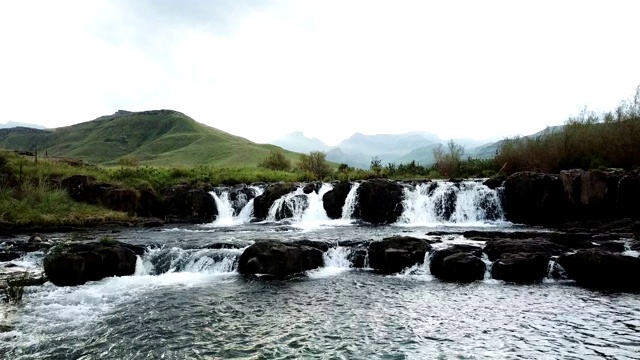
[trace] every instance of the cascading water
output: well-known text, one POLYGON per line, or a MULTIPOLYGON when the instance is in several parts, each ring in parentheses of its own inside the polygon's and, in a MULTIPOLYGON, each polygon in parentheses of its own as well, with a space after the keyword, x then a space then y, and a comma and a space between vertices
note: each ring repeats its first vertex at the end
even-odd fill
POLYGON ((137 258, 135 275, 160 275, 166 273, 176 273, 180 272, 191 273, 223 274, 235 272, 237 266, 237 262, 244 249, 185 249, 174 247, 168 248, 149 249, 143 256, 137 258))
POLYGON ((345 247, 338 246, 331 248, 323 254, 324 267, 314 270, 308 272, 308 275, 313 278, 319 278, 331 276, 339 274, 352 268, 352 263, 349 258, 352 254, 350 249, 345 247))
POLYGON ((320 224, 329 221, 329 219, 324 208, 322 199, 324 194, 332 189, 333 185, 324 183, 317 193, 313 191, 306 195, 301 186, 293 192, 286 195, 275 201, 269 210, 267 221, 277 221, 287 219, 300 226, 304 224, 312 226, 320 224))
POLYGON ((409 187, 404 188, 403 213, 399 220, 400 224, 422 225, 439 224, 447 223, 452 224, 469 224, 503 220, 504 216, 498 193, 479 183, 472 181, 464 181, 459 183, 445 182, 434 182, 417 185, 415 188, 409 187))
POLYGON ((342 220, 351 220, 354 212, 357 201, 357 190, 361 183, 354 183, 351 188, 345 200, 345 203, 342 209, 342 220))
POLYGON ((247 223, 251 220, 253 213, 254 197, 261 195, 264 192, 262 188, 255 186, 251 186, 246 188, 253 192, 253 196, 250 200, 244 192, 238 192, 233 201, 230 198, 230 194, 229 190, 224 190, 220 191, 220 195, 215 191, 210 192, 216 204, 218 210, 218 214, 215 220, 212 224, 214 226, 229 226, 247 223))

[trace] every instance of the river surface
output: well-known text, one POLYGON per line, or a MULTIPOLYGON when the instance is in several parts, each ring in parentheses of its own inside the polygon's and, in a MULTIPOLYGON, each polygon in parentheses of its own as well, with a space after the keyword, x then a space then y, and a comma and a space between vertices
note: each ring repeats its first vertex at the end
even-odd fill
MULTIPOLYGON (((291 224, 287 222, 220 226, 212 224, 150 230, 131 229, 109 235, 121 241, 158 246, 139 258, 135 276, 111 278, 74 287, 59 288, 49 283, 27 288, 22 306, 1 306, 0 359, 159 359, 314 359, 358 359, 593 358, 640 359, 640 294, 598 292, 578 287, 570 282, 548 280, 536 285, 512 285, 491 279, 463 285, 439 281, 430 275, 427 266, 417 266, 398 275, 384 276, 367 269, 352 269, 346 257, 346 249, 339 246, 325 254, 325 267, 285 280, 239 276, 235 270, 235 262, 243 249, 257 239, 264 238, 292 241, 307 239, 337 243, 345 240, 368 241, 392 235, 404 235, 433 238, 424 234, 433 230, 449 232, 438 246, 471 242, 454 233, 468 229, 513 231, 522 229, 500 221, 452 226, 365 226, 342 220, 291 224), (219 242, 235 248, 214 249, 219 242)), ((35 253, 14 262, 35 271, 41 269, 42 254, 35 253)), ((53 240, 97 238, 107 233, 53 234, 53 240)))

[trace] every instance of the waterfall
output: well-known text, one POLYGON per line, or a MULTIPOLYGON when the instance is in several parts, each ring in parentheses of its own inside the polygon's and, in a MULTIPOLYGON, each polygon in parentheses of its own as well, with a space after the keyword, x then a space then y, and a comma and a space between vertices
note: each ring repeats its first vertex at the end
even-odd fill
POLYGON ((349 270, 352 268, 352 264, 349 258, 351 255, 351 250, 345 247, 338 246, 331 248, 323 254, 323 259, 324 267, 309 271, 307 273, 310 278, 322 278, 336 275, 349 270))
POLYGON ((485 272, 483 277, 484 281, 488 281, 492 280, 492 268, 493 264, 486 253, 483 253, 481 259, 485 264, 485 272))
POLYGON ((138 257, 136 264, 135 275, 158 275, 166 273, 199 273, 218 274, 235 272, 237 266, 237 262, 241 254, 244 249, 184 249, 173 247, 171 248, 161 248, 148 250, 142 257, 138 257))
POLYGON ((317 224, 317 223, 329 221, 323 206, 322 198, 325 193, 331 190, 334 186, 324 183, 317 193, 312 191, 311 193, 305 194, 302 187, 297 188, 296 190, 280 198, 273 203, 269 210, 266 221, 278 221, 284 219, 289 219, 293 222, 298 224, 311 223, 317 224))
POLYGON ((212 224, 214 226, 231 226, 250 222, 253 214, 254 197, 261 195, 264 192, 262 188, 255 186, 251 186, 246 188, 253 192, 253 196, 250 200, 245 193, 241 191, 236 192, 234 201, 230 200, 231 195, 229 189, 219 190, 220 195, 215 191, 210 192, 217 206, 218 214, 215 220, 212 224))
POLYGON ((482 223, 489 221, 504 220, 504 215, 501 203, 497 192, 488 188, 480 183, 472 181, 463 181, 458 183, 446 182, 433 182, 418 185, 414 188, 408 187, 404 188, 403 212, 399 220, 400 224, 422 224, 422 225, 447 223, 452 224, 459 224, 482 223))
POLYGON ((357 190, 361 183, 354 183, 351 188, 345 200, 345 203, 342 209, 342 220, 351 220, 354 212, 357 201, 357 190))

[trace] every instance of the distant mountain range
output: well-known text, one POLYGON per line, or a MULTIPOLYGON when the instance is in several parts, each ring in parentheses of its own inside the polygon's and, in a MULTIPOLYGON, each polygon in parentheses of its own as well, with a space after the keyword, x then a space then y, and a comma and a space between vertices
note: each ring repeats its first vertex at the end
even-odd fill
POLYGON ((38 129, 45 129, 45 127, 40 125, 34 124, 22 123, 20 122, 10 121, 5 124, 0 124, 0 129, 18 127, 24 127, 38 129))
MULTIPOLYGON (((271 143, 291 151, 306 153, 317 150, 325 152, 328 160, 338 163, 345 163, 353 167, 368 169, 373 157, 378 157, 383 164, 392 163, 407 163, 414 161, 423 165, 429 165, 435 162, 433 154, 434 150, 447 144, 449 140, 440 139, 437 135, 427 132, 412 132, 401 134, 390 134, 368 135, 356 133, 332 148, 316 138, 309 138, 299 131, 287 135, 271 143)), ((470 139, 453 139, 456 143, 465 146, 465 157, 469 156, 484 159, 492 158, 503 141, 489 142, 470 139)), ((563 126, 553 126, 528 136, 533 137, 555 132, 561 130, 563 126)))

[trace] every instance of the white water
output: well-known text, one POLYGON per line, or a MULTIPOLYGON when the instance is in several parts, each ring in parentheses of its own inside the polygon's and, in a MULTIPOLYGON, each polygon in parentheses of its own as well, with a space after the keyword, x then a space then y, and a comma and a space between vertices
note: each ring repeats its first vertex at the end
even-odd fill
POLYGON ((350 254, 350 249, 338 246, 337 247, 331 248, 323 254, 324 267, 306 272, 310 278, 322 278, 336 275, 352 269, 352 264, 348 258, 350 254))
MULTIPOLYGON (((228 190, 222 191, 219 197, 215 191, 210 192, 217 206, 218 214, 211 226, 218 227, 232 226, 250 222, 253 216, 254 203, 254 199, 247 200, 246 195, 242 193, 238 194, 238 198, 235 202, 235 205, 230 199, 228 190), (234 208, 234 204, 236 208, 242 206, 241 210, 237 215, 234 208)), ((256 197, 263 193, 263 189, 253 186, 249 187, 254 191, 256 197)))
POLYGON ((342 220, 351 220, 354 212, 357 201, 357 190, 361 183, 353 183, 353 184, 345 200, 345 203, 342 209, 342 220))
POLYGON ((469 181, 464 181, 458 184, 447 182, 426 183, 418 185, 414 188, 407 187, 404 189, 403 212, 398 222, 399 225, 423 226, 451 225, 470 226, 485 226, 500 221, 504 221, 504 216, 502 208, 497 192, 488 188, 480 183, 469 181))
POLYGON ((245 249, 191 249, 191 250, 174 247, 172 248, 166 248, 150 249, 141 257, 137 257, 136 268, 134 275, 138 276, 153 275, 163 275, 169 273, 194 273, 215 274, 219 275, 224 274, 232 274, 236 273, 236 261, 245 249))
POLYGON ((411 267, 406 269, 397 275, 397 276, 401 277, 405 277, 409 276, 423 281, 431 281, 435 279, 435 278, 431 273, 430 269, 431 255, 435 252, 431 251, 426 253, 424 258, 423 263, 415 265, 411 267))

